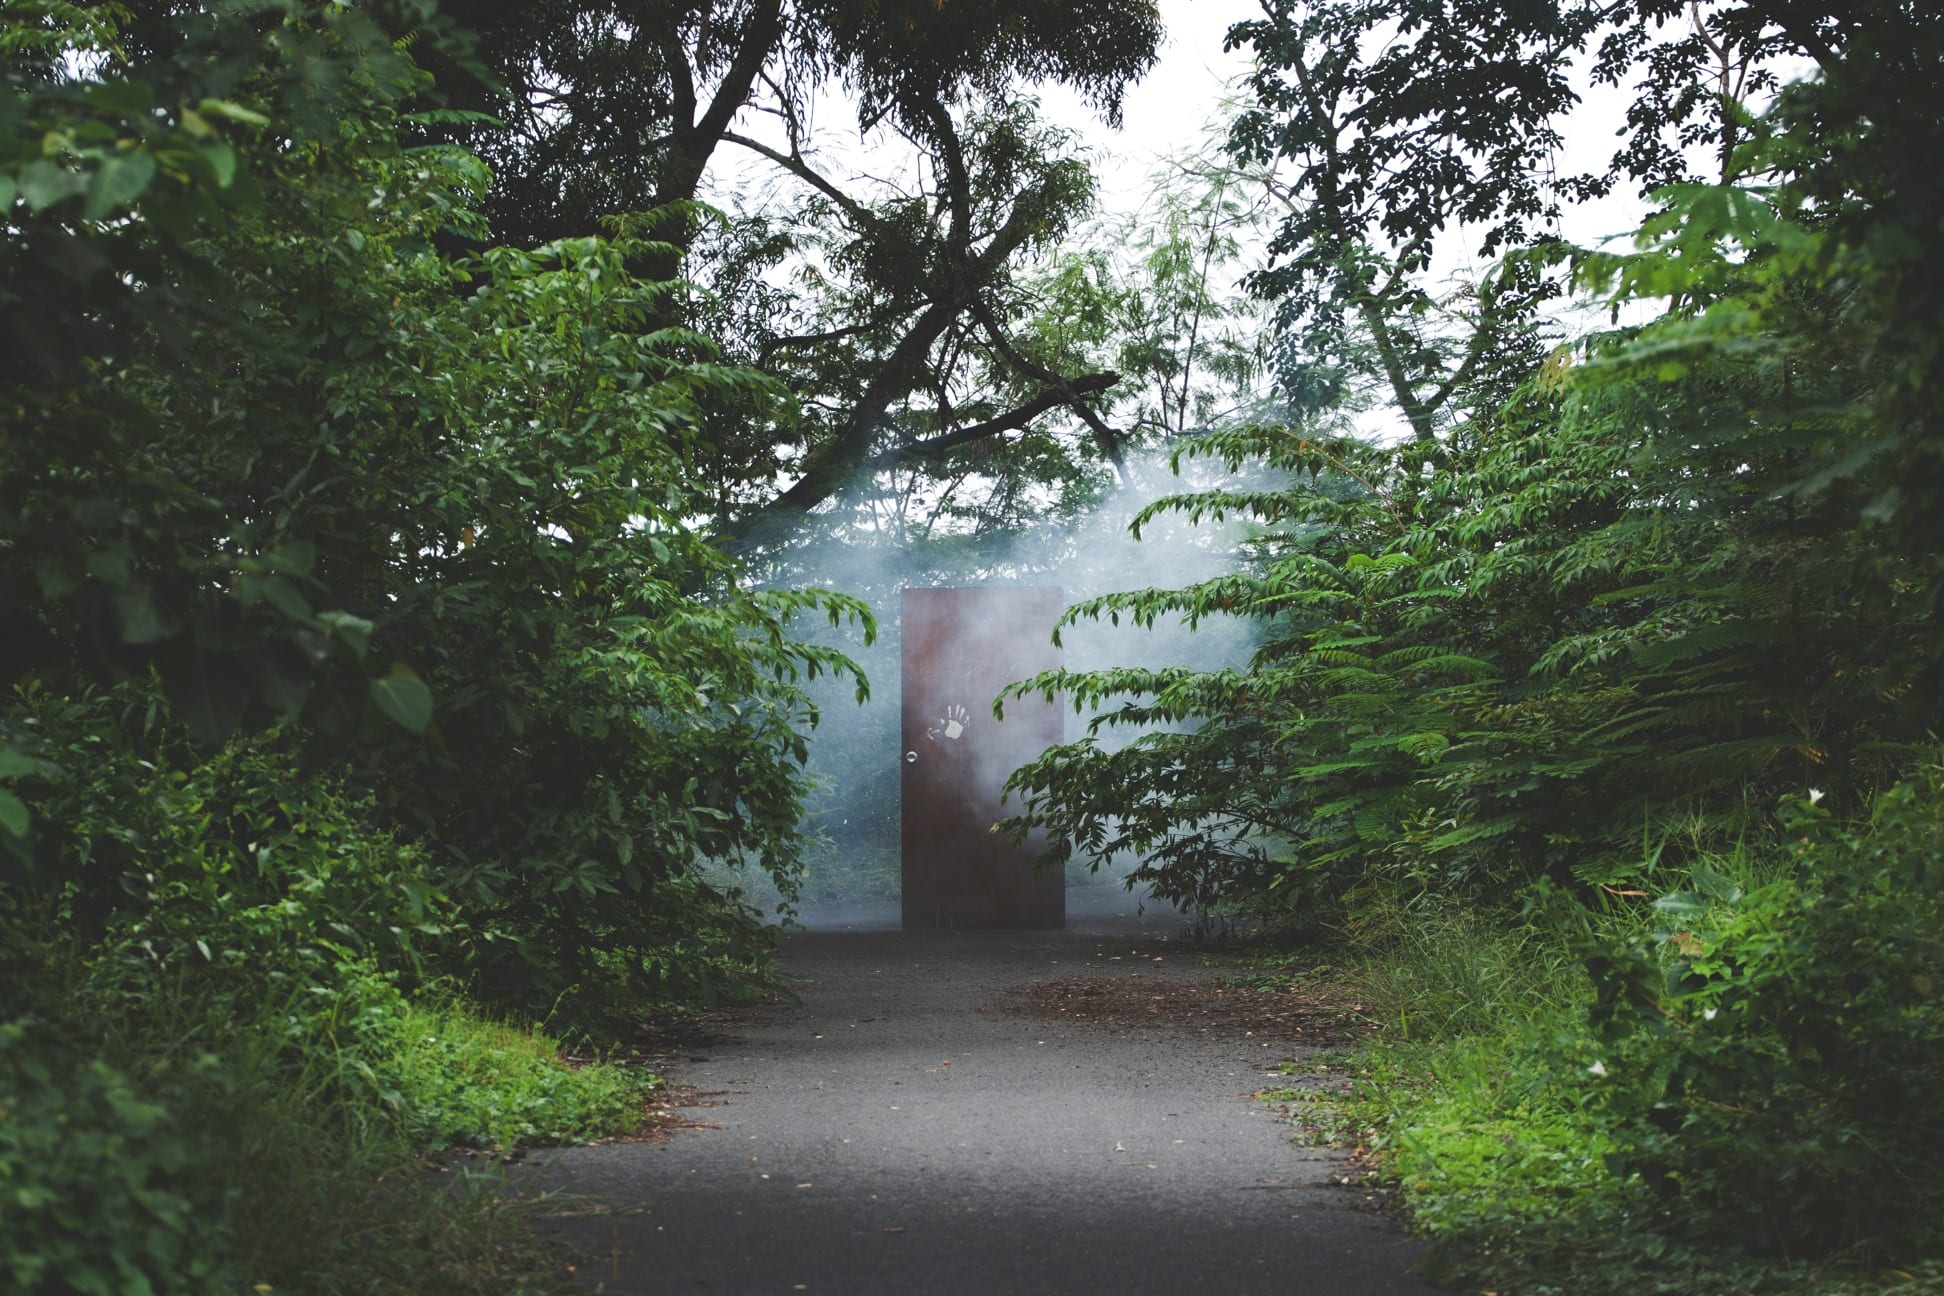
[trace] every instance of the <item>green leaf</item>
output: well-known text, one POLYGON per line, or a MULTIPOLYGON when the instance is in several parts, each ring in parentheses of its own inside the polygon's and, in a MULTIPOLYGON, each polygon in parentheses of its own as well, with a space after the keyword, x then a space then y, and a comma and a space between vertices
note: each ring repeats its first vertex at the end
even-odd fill
POLYGON ((197 144, 196 152, 210 167, 217 185, 222 188, 229 188, 235 177, 237 166, 237 157, 234 149, 223 141, 211 141, 197 144))
POLYGON ((145 153, 109 156, 98 167, 88 185, 87 199, 83 209, 83 219, 93 221, 102 220, 135 199, 148 187, 156 171, 155 159, 145 153))
POLYGON ((177 628, 174 620, 159 603, 151 587, 144 583, 115 591, 112 597, 123 641, 130 644, 148 644, 158 642, 171 636, 177 628))
POLYGON ((1692 875, 1697 888, 1702 894, 1719 903, 1732 905, 1742 898, 1743 890, 1736 882, 1726 876, 1704 866, 1698 865, 1692 869, 1692 875))
POLYGON ((368 648, 369 640, 374 628, 373 622, 341 611, 329 611, 318 614, 317 619, 327 633, 345 643, 355 655, 362 657, 368 648))
POLYGON ((292 716, 301 711, 315 683, 313 676, 304 666, 299 650, 291 650, 282 653, 273 651, 262 654, 258 662, 258 695, 263 702, 281 715, 292 716))
POLYGON ((1653 901, 1653 907, 1663 912, 1680 916, 1699 914, 1707 910, 1708 905, 1705 899, 1693 893, 1683 892, 1675 892, 1661 897, 1653 901))
POLYGON ((0 829, 16 838, 24 838, 27 834, 31 821, 31 816, 26 806, 18 798, 5 791, 0 791, 0 829))
POLYGON ((156 96, 152 87, 143 82, 131 80, 105 80, 89 86, 82 92, 81 98, 93 107, 131 119, 146 118, 156 107, 156 96))
POLYGON ((271 119, 265 115, 228 100, 205 98, 196 107, 203 116, 220 118, 241 124, 262 128, 271 125, 271 119))
POLYGON ((87 186, 87 178, 48 159, 38 159, 21 168, 18 178, 19 193, 31 210, 38 213, 53 205, 82 192, 87 186))
POLYGON ((266 602, 294 620, 306 623, 312 621, 313 611, 308 601, 294 582, 279 574, 246 573, 237 578, 238 597, 247 604, 266 602))
POLYGON ((370 700, 385 716, 414 733, 423 733, 430 723, 433 715, 433 700, 430 690, 411 668, 396 664, 387 676, 371 681, 370 700))
POLYGON ((0 746, 0 778, 16 778, 34 774, 38 769, 38 763, 23 753, 11 747, 0 746))
POLYGON ((285 540, 271 548, 262 555, 262 561, 267 570, 302 576, 311 574, 317 560, 317 547, 313 542, 302 540, 285 540))
POLYGON ((197 741, 210 746, 226 740, 240 724, 249 695, 250 675, 234 657, 191 649, 187 661, 164 673, 164 687, 172 708, 197 741))

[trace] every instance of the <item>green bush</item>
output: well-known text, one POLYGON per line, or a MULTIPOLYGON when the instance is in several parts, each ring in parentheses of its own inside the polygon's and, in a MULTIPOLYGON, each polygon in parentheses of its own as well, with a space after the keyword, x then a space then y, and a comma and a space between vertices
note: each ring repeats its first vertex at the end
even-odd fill
POLYGON ((545 1258, 521 1220, 527 1211, 485 1178, 456 1194, 428 1174, 425 1153, 456 1145, 497 1148, 583 1139, 634 1127, 652 1077, 636 1068, 567 1066, 547 1036, 484 1020, 453 990, 414 1001, 421 946, 441 939, 449 907, 426 880, 423 856, 377 826, 371 801, 300 765, 269 732, 202 752, 159 716, 140 724, 153 694, 136 685, 56 699, 32 691, 7 715, 34 766, 18 783, 37 808, 34 866, 0 893, 0 948, 9 994, 0 1036, 0 1283, 25 1293, 241 1290, 260 1281, 288 1291, 433 1291, 516 1285, 545 1258))
POLYGON ((117 1067, 67 1048, 48 1048, 46 1023, 17 1019, 0 1023, 0 1274, 9 1289, 26 1293, 67 1290, 103 1295, 168 1289, 172 1278, 185 1284, 211 1279, 216 1268, 209 1221, 192 1194, 193 1172, 198 1169, 195 1144, 169 1108, 117 1067))
POLYGON ((0 1024, 0 1284, 19 1294, 247 1291, 257 1283, 292 1293, 469 1292, 548 1286, 552 1259, 529 1227, 534 1205, 512 1195, 491 1163, 470 1163, 456 1174, 434 1174, 424 1151, 458 1142, 481 1146, 571 1139, 626 1130, 638 1122, 645 1073, 604 1067, 569 1070, 545 1037, 483 1025, 453 1006, 433 1012, 407 1007, 383 979, 372 978, 340 1003, 310 1010, 313 1028, 333 1018, 350 1027, 333 1036, 317 1029, 299 1048, 281 1034, 296 1005, 212 1004, 181 986, 154 986, 142 1018, 95 1016, 70 1003, 58 1018, 18 1018, 0 1024), (406 1031, 434 1028, 467 1041, 461 1070, 441 1074, 436 1052, 405 1047, 406 1031))
POLYGON ((1613 1049, 1600 1063, 1594 1112, 1616 1137, 1615 1171, 1640 1176, 1661 1198, 1669 1231, 1779 1253, 1865 1252, 1893 1259, 1935 1251, 1944 1237, 1944 917, 1944 774, 1932 767, 1879 795, 1867 824, 1828 823, 1807 803, 1793 813, 1795 876, 1744 895, 1722 875, 1698 869, 1696 890, 1665 897, 1656 906, 1671 923, 1648 942, 1595 961, 1602 983, 1595 1024, 1613 1049))
POLYGON ((1938 933, 1944 930, 1944 773, 1930 767, 1878 795, 1867 819, 1837 822, 1806 801, 1785 810, 1786 834, 1718 853, 1692 846, 1686 888, 1655 901, 1613 896, 1598 912, 1570 906, 1571 923, 1550 927, 1448 907, 1403 913, 1380 909, 1334 978, 1391 1028, 1347 1068, 1349 1091, 1301 1091, 1297 1120, 1338 1141, 1353 1133, 1433 1246, 1427 1266, 1440 1281, 1535 1296, 1646 1292, 1849 1293, 1932 1290, 1944 1272, 1944 1174, 1944 959, 1938 933))

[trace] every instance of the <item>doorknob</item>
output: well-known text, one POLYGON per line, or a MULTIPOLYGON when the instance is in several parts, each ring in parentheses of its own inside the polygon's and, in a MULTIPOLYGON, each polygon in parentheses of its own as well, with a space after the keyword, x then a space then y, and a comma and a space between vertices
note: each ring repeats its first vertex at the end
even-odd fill
POLYGON ((908 764, 916 764, 918 757, 917 752, 914 750, 905 752, 904 760, 908 764))

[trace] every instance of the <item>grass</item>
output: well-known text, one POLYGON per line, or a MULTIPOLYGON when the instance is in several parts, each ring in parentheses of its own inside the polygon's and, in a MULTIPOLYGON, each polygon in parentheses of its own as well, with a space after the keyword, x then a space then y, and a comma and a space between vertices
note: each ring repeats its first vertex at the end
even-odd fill
POLYGON ((395 1066, 399 1106, 413 1141, 427 1148, 462 1146, 500 1150, 537 1143, 572 1143, 626 1131, 639 1122, 644 1101, 660 1080, 645 1070, 619 1063, 574 1067, 563 1063, 558 1042, 533 1029, 480 1017, 460 1002, 451 998, 430 1005, 404 1004, 396 1026, 395 1066))
MULTIPOLYGON (((1821 1263, 1753 1253, 1685 1229, 1639 1178, 1610 1168, 1616 1142, 1586 1084, 1601 1056, 1587 1023, 1592 986, 1566 937, 1517 917, 1450 911, 1370 914, 1336 951, 1333 967, 1294 968, 1287 957, 1262 961, 1241 979, 1258 983, 1324 980, 1389 1027, 1354 1055, 1296 1067, 1291 1086, 1262 1095, 1288 1105, 1291 1120, 1307 1139, 1354 1150, 1365 1173, 1389 1188, 1401 1214, 1432 1243, 1425 1271, 1443 1286, 1515 1296, 1631 1296, 1643 1292, 1687 1296, 1911 1296, 1944 1292, 1944 1258, 1871 1266, 1843 1257, 1821 1263)), ((1610 935, 1631 933, 1646 921, 1641 912, 1616 909, 1601 918, 1610 935)), ((1774 874, 1730 856, 1715 871, 1758 884, 1774 874)))
POLYGON ((561 1255, 534 1228, 543 1204, 517 1195, 494 1160, 443 1163, 428 1154, 456 1145, 499 1149, 622 1133, 637 1126, 654 1077, 633 1066, 567 1064, 556 1041, 540 1032, 485 1018, 454 993, 413 1003, 377 973, 351 968, 332 986, 313 984, 279 1000, 254 984, 211 995, 208 985, 165 979, 130 984, 122 997, 50 994, 0 1023, 0 1287, 21 1293, 266 1291, 315 1294, 538 1293, 560 1290, 567 1272, 561 1255))

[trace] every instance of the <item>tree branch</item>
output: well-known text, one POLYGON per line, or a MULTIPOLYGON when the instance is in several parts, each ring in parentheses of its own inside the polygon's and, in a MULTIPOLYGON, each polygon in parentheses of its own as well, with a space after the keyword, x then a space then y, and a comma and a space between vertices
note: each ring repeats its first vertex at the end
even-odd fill
POLYGON ((1076 393, 1090 393, 1110 388, 1120 380, 1120 374, 1106 371, 1071 380, 1059 389, 1045 391, 1031 401, 995 418, 882 452, 868 461, 871 470, 882 471, 919 461, 937 461, 959 447, 1005 432, 1025 427, 1042 414, 1072 401, 1076 393))
POLYGON ((814 169, 797 153, 785 154, 759 141, 732 131, 724 130, 722 139, 750 150, 768 159, 828 197, 861 227, 868 227, 875 223, 875 215, 814 169))

